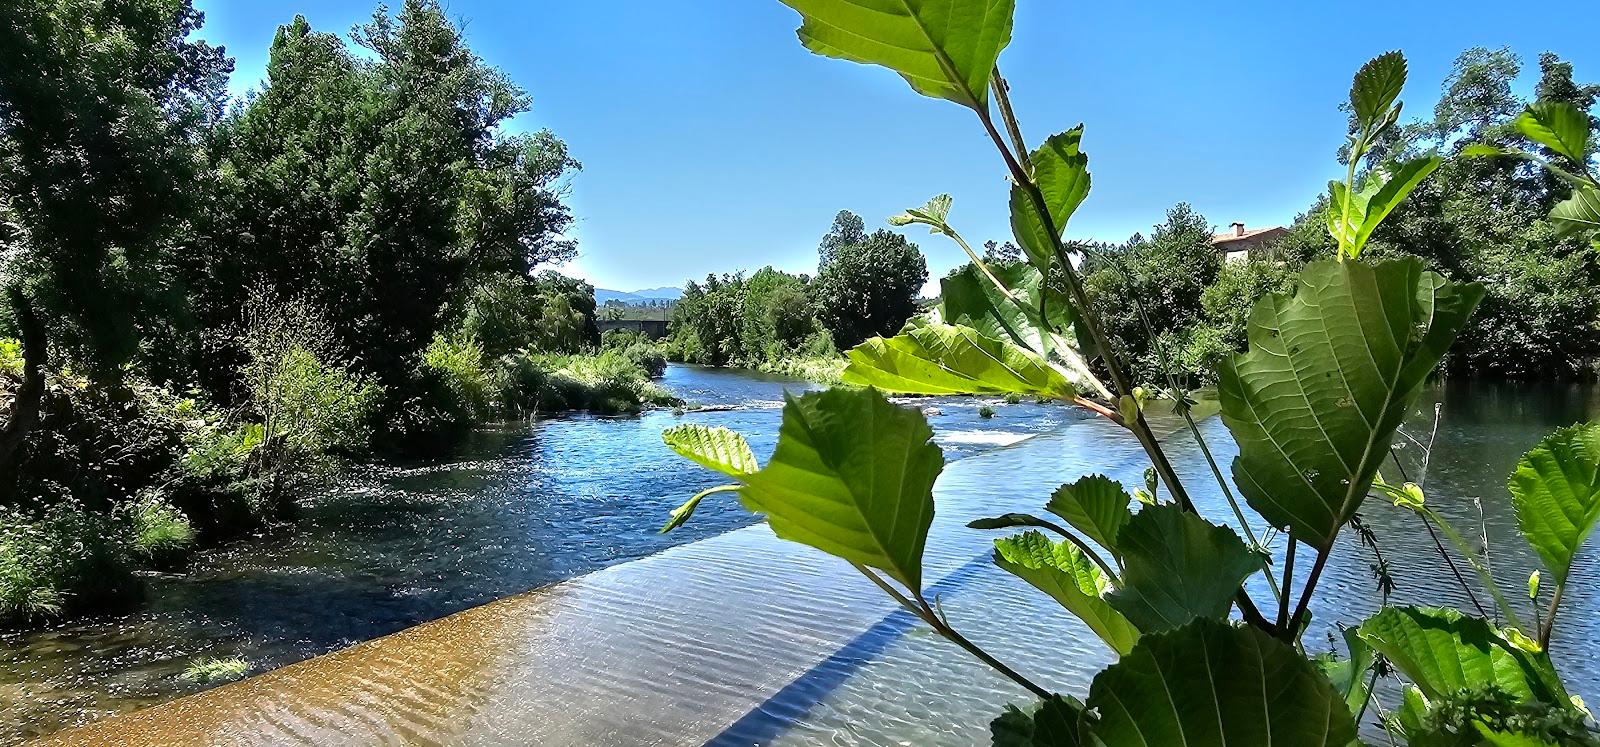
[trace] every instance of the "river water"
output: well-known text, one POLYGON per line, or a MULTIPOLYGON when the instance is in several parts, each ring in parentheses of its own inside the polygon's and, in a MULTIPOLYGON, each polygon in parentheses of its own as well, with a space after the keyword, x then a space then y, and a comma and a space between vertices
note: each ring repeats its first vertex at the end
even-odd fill
MULTIPOLYGON (((11 743, 205 689, 179 677, 190 663, 202 657, 242 657, 258 673, 384 635, 470 607, 749 525, 756 520, 729 501, 707 501, 689 525, 666 536, 657 532, 669 511, 697 490, 719 483, 716 476, 670 453, 659 439, 662 430, 686 422, 726 426, 746 434, 763 460, 775 444, 784 393, 814 389, 810 383, 746 372, 672 365, 661 383, 701 410, 653 411, 637 417, 570 416, 484 428, 448 460, 366 466, 320 494, 308 496, 291 527, 202 554, 183 573, 150 575, 145 603, 130 613, 92 617, 38 631, 0 635, 0 744, 11 743)), ((980 418, 976 399, 939 398, 915 401, 929 412, 949 461, 996 448, 1081 418, 1079 413, 1055 405, 995 403, 996 417, 980 418)))
MULTIPOLYGON (((989 717, 1024 694, 895 612, 848 568, 773 538, 730 501, 708 501, 685 531, 655 533, 668 510, 717 477, 669 454, 659 432, 683 421, 729 426, 747 434, 760 457, 773 448, 783 393, 810 385, 740 372, 672 366, 664 384, 709 410, 625 418, 568 417, 487 429, 451 460, 369 467, 307 502, 293 528, 204 555, 183 575, 152 577, 147 604, 132 613, 87 620, 0 640, 0 700, 8 742, 201 690, 177 676, 197 656, 241 656, 257 673, 406 628, 404 633, 211 693, 117 731, 181 743, 177 730, 210 724, 246 743, 408 740, 494 744, 971 744, 985 742, 989 717), (580 576, 540 594, 521 595, 428 625, 412 626, 495 599, 580 576)), ((1144 463, 1136 447, 1112 427, 1060 406, 995 403, 995 418, 979 418, 975 399, 919 399, 951 464, 941 481, 927 577, 952 620, 1059 691, 1080 692, 1109 656, 1077 622, 985 561, 988 536, 961 527, 968 518, 1007 510, 1037 510, 1053 484, 1093 470, 1136 481, 1144 463)), ((1431 502, 1471 535, 1490 538, 1495 574, 1509 591, 1521 588, 1536 562, 1520 540, 1506 497, 1505 480, 1519 455, 1553 427, 1600 416, 1600 392, 1591 387, 1466 384, 1435 387, 1426 393, 1405 430, 1426 441, 1440 405, 1437 445, 1425 475, 1431 502)), ((1398 581, 1393 601, 1471 606, 1414 516, 1374 501, 1362 510, 1398 581)), ((1554 643, 1556 659, 1576 693, 1600 703, 1600 600, 1593 580, 1598 549, 1591 544, 1578 565, 1554 643)), ((1319 631, 1360 619, 1379 604, 1367 550, 1342 539, 1312 608, 1319 631)), ((1229 514, 1217 490, 1206 488, 1206 463, 1183 428, 1171 420, 1158 424, 1203 513, 1217 521, 1229 514)), ((1219 418, 1200 425, 1224 465, 1234 452, 1219 418)), ((1422 475, 1420 453, 1411 446, 1399 450, 1414 478, 1422 475)), ((75 743, 103 742, 92 731, 75 743)))

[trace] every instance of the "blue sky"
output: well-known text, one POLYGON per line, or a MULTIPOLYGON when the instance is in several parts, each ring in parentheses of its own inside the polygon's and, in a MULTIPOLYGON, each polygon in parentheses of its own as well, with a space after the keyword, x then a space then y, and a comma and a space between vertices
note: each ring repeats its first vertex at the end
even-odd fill
MULTIPOLYGON (((534 110, 512 122, 515 129, 552 128, 585 166, 569 185, 582 257, 566 269, 603 287, 624 290, 681 283, 712 272, 773 265, 796 272, 814 270, 816 244, 839 208, 861 213, 869 227, 942 191, 954 195, 952 222, 972 243, 1008 238, 1004 169, 972 113, 958 106, 917 96, 892 72, 811 56, 794 39, 798 16, 775 0, 448 0, 447 11, 464 22, 471 47, 531 93, 534 110)), ((1355 70, 1377 52, 1402 48, 1412 64, 1406 111, 1429 113, 1454 58, 1468 46, 1510 47, 1525 60, 1520 89, 1532 90, 1539 51, 1552 50, 1575 63, 1579 80, 1600 80, 1600 49, 1574 30, 1547 23, 1506 23, 1504 3, 1394 1, 1384 4, 1382 28, 1355 35, 1338 31, 1352 16, 1327 3, 1078 2, 1018 0, 1017 31, 1001 59, 1024 130, 1031 142, 1084 121, 1095 189, 1068 229, 1074 238, 1121 240, 1160 221, 1169 206, 1187 200, 1217 226, 1240 220, 1254 226, 1289 223, 1339 171, 1333 155, 1342 138, 1344 118, 1337 109, 1355 70)), ((302 12, 317 29, 342 32, 371 16, 373 0, 196 0, 208 19, 200 36, 225 46, 238 62, 232 88, 240 94, 258 84, 275 27, 302 12)), ((959 248, 914 230, 935 278, 960 261, 959 248)))

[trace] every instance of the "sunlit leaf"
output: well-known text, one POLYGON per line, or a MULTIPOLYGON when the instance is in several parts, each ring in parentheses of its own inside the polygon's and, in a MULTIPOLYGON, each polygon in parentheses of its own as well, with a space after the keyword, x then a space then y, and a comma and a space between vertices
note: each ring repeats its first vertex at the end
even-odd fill
POLYGON ((1562 234, 1569 234, 1582 231, 1600 231, 1600 188, 1587 186, 1576 188, 1569 198, 1559 203, 1551 210, 1550 217, 1562 234))
POLYGON ((891 404, 876 390, 839 388, 787 398, 777 447, 766 468, 745 477, 741 495, 748 509, 766 515, 769 524, 778 537, 805 544, 849 561, 876 568, 913 590, 920 589, 923 551, 933 512, 932 486, 944 463, 941 449, 931 442, 932 432, 921 412, 891 404))
POLYGON ((991 722, 991 747, 1078 747, 1090 744, 1081 738, 1082 705, 1073 699, 1057 695, 1035 704, 1027 712, 1009 704, 1001 715, 991 722))
POLYGON ((1133 499, 1121 484, 1102 475, 1088 475, 1072 483, 1063 485, 1055 491, 1046 509, 1059 516, 1094 542, 1120 556, 1117 541, 1118 534, 1133 516, 1130 507, 1133 499))
POLYGON ((1547 741, 1538 737, 1522 733, 1512 733, 1495 731, 1480 723, 1475 725, 1482 740, 1481 744, 1485 747, 1560 747, 1556 743, 1547 741))
POLYGON ((1356 727, 1344 702, 1312 665, 1293 648, 1255 629, 1235 627, 1224 621, 1201 619, 1173 632, 1144 636, 1133 651, 1095 677, 1085 705, 1100 715, 1091 732, 1100 744, 1115 747, 1130 745, 1206 747, 1237 747, 1275 745, 1346 747, 1356 738, 1356 727))
POLYGON ((1586 162, 1589 149, 1589 116, 1569 102, 1545 100, 1529 105, 1514 122, 1516 129, 1527 137, 1581 164, 1586 162))
POLYGON ((1019 577, 1054 599, 1083 622, 1118 654, 1126 654, 1138 639, 1140 633, 1125 616, 1111 607, 1102 597, 1110 589, 1110 584, 1098 567, 1076 547, 1066 542, 1053 542, 1038 532, 1031 531, 1017 536, 996 540, 994 560, 999 567, 1019 577))
POLYGON ((1078 315, 1065 294, 1046 285, 1040 272, 1028 264, 993 264, 990 269, 1016 300, 1008 298, 976 267, 968 265, 942 280, 940 303, 935 309, 933 318, 944 323, 971 327, 987 337, 1010 341, 1045 358, 1054 354, 1055 365, 1077 389, 1109 396, 1104 386, 1091 371, 1077 336, 1078 315))
POLYGON ((1224 619, 1243 580, 1262 567, 1261 557, 1248 549, 1232 529, 1212 524, 1172 503, 1145 507, 1120 530, 1116 542, 1125 566, 1121 588, 1108 593, 1106 600, 1145 633, 1175 629, 1196 618, 1224 619))
MULTIPOLYGON (((1044 198, 1057 240, 1065 233, 1069 219, 1089 193, 1091 185, 1087 156, 1080 149, 1083 126, 1079 125, 1071 130, 1051 136, 1044 145, 1030 154, 1034 180, 1044 198)), ((1013 231, 1031 263, 1042 272, 1047 272, 1053 260, 1055 243, 1028 191, 1020 186, 1012 186, 1010 208, 1013 231)))
POLYGON ((1401 422, 1427 379, 1484 293, 1481 284, 1456 284, 1423 269, 1419 260, 1405 258, 1372 266, 1358 261, 1321 261, 1305 266, 1294 296, 1271 295, 1258 302, 1248 322, 1249 352, 1227 358, 1218 372, 1223 419, 1240 447, 1232 469, 1236 484, 1252 506, 1274 526, 1288 529, 1297 540, 1327 550, 1341 527, 1360 506, 1401 422))
POLYGON ((802 15, 803 23, 797 34, 808 49, 820 55, 887 67, 903 76, 915 91, 927 96, 950 100, 979 111, 986 110, 990 77, 1001 51, 1011 39, 1014 0, 781 0, 802 15))
POLYGON ((903 213, 891 217, 887 220, 891 225, 898 226, 917 224, 930 226, 930 232, 939 233, 947 229, 947 222, 948 214, 952 204, 952 197, 947 194, 941 194, 930 199, 928 203, 920 208, 909 209, 903 213))
POLYGON ((1407 62, 1400 51, 1390 51, 1367 62, 1358 72, 1353 81, 1350 96, 1350 102, 1358 123, 1365 128, 1375 128, 1380 124, 1401 93, 1407 79, 1407 62))
POLYGON ((877 387, 889 392, 920 394, 988 394, 1017 393, 1064 399, 1074 397, 1075 389, 1062 373, 1038 356, 1012 343, 988 337, 969 327, 935 323, 910 325, 894 338, 871 338, 848 353, 849 362, 841 378, 846 383, 877 387))
POLYGON ((1386 658, 1430 699, 1437 699, 1464 690, 1495 686, 1522 700, 1536 700, 1549 704, 1565 704, 1568 698, 1548 656, 1526 642, 1514 643, 1484 620, 1469 617, 1451 608, 1386 608, 1362 623, 1358 630, 1360 637, 1386 658))
POLYGON ((1331 199, 1326 212, 1330 234, 1340 243, 1343 252, 1353 258, 1359 256, 1373 233, 1382 222, 1425 178, 1433 173, 1444 161, 1436 155, 1429 155, 1375 169, 1366 175, 1359 190, 1350 193, 1341 182, 1330 182, 1331 199))
MULTIPOLYGON (((1509 487, 1520 530, 1559 584, 1566 583, 1573 559, 1600 519, 1600 422, 1559 429, 1546 437, 1520 460, 1510 480, 1509 487)), ((1530 594, 1537 592, 1537 583, 1530 580, 1530 594)))
POLYGON ((703 466, 733 477, 741 477, 757 471, 760 467, 745 438, 736 432, 723 427, 709 427, 697 424, 685 424, 665 430, 662 435, 664 442, 677 453, 703 466))

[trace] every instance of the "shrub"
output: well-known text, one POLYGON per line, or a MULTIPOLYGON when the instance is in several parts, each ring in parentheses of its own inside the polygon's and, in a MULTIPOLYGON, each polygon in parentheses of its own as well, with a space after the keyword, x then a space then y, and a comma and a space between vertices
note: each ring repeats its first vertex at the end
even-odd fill
POLYGON ((20 377, 23 372, 24 364, 20 340, 8 338, 0 338, 0 376, 20 377))
POLYGON ((643 406, 671 406, 679 403, 678 399, 651 381, 649 373, 626 352, 611 349, 596 355, 560 355, 544 354, 529 350, 502 359, 497 378, 504 383, 502 405, 506 411, 521 413, 585 410, 607 413, 637 412, 643 406))
POLYGON ((494 387, 484 365, 483 350, 475 338, 463 333, 447 336, 441 333, 435 335, 429 346, 424 350, 420 367, 423 373, 442 386, 450 401, 445 406, 446 410, 456 415, 457 419, 469 424, 483 421, 489 417, 494 387))
POLYGON ((977 414, 982 418, 986 419, 993 418, 996 413, 993 407, 988 405, 983 405, 978 408, 977 414))
POLYGON ((73 502, 61 502, 48 507, 37 516, 12 508, 0 508, 0 621, 11 622, 61 614, 68 611, 118 602, 136 596, 139 587, 130 570, 125 531, 105 514, 88 511, 73 502))
POLYGON ((187 549, 195 540, 195 530, 185 515, 169 503, 156 496, 147 496, 131 504, 128 512, 131 528, 131 541, 134 552, 146 559, 160 563, 169 563, 187 549))
POLYGON ((665 355, 658 347, 648 341, 633 343, 621 351, 623 356, 644 371, 649 378, 658 378, 665 374, 667 362, 665 355))

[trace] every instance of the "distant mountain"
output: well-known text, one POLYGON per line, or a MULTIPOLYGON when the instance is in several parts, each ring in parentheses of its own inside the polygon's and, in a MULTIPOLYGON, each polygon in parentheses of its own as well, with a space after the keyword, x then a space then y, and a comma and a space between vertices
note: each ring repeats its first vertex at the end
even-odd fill
POLYGON ((615 300, 627 304, 641 304, 656 301, 670 301, 679 299, 682 294, 682 289, 675 287, 660 287, 628 292, 597 288, 595 294, 597 304, 603 305, 609 301, 615 300))

